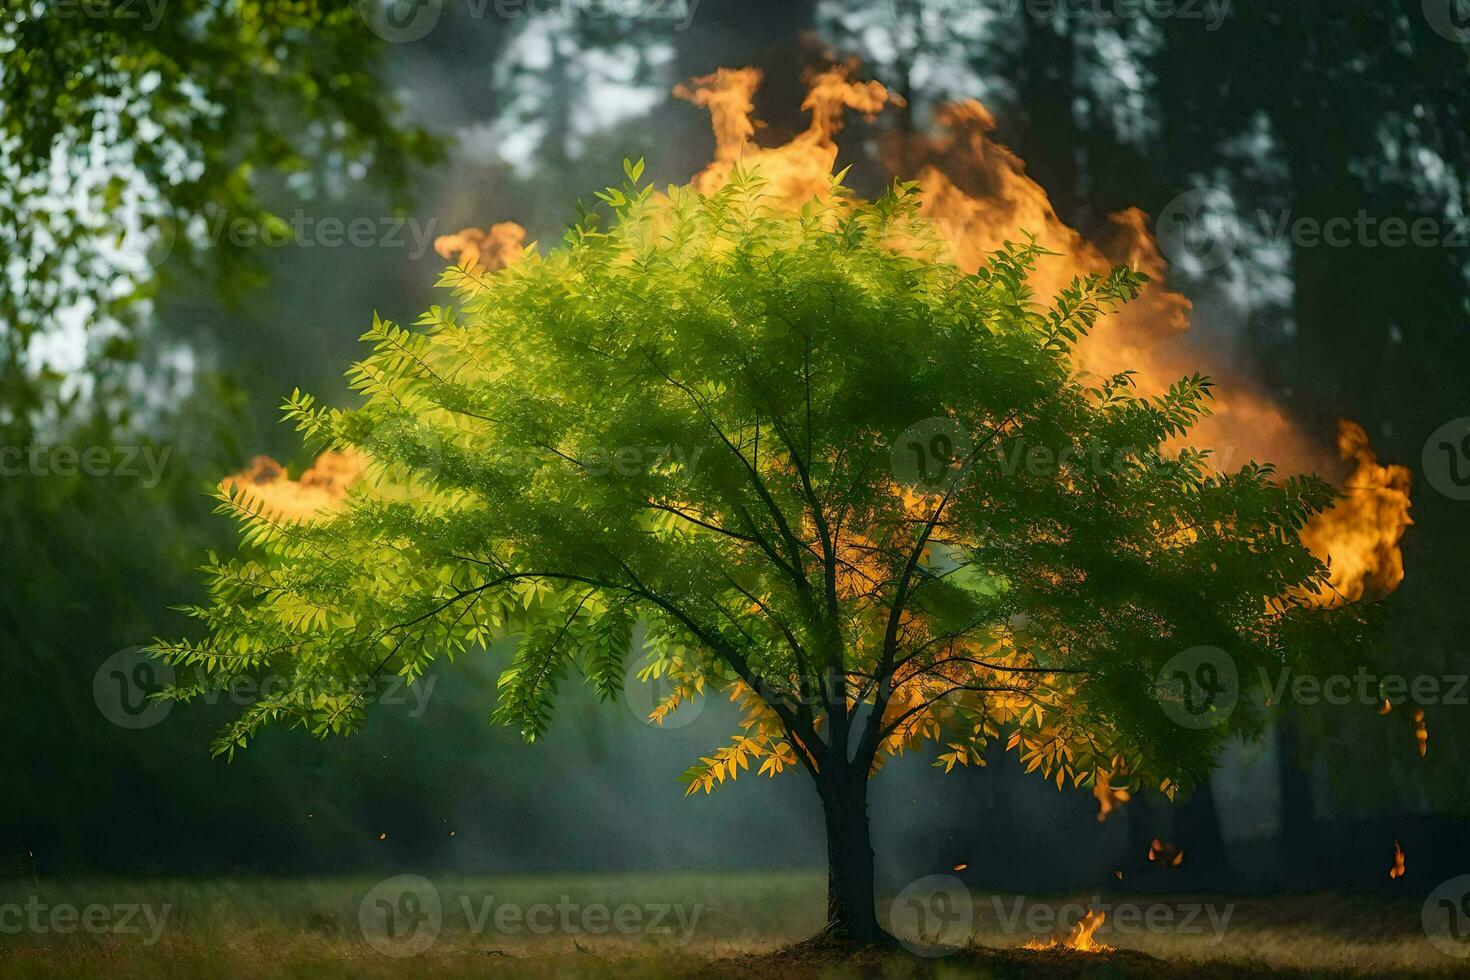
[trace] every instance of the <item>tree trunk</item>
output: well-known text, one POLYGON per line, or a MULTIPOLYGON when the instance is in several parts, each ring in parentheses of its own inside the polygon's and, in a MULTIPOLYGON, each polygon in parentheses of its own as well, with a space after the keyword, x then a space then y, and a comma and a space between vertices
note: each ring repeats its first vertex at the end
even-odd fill
POLYGON ((886 942, 891 938, 878 924, 875 905, 875 874, 867 802, 867 771, 840 773, 826 773, 818 777, 818 788, 823 807, 827 836, 828 868, 828 921, 822 935, 827 938, 860 943, 886 942))

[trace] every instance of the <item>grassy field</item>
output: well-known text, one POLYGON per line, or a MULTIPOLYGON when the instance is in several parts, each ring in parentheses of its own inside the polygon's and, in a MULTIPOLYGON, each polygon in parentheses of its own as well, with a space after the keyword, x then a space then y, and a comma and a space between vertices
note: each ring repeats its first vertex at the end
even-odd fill
POLYGON ((893 952, 846 959, 826 952, 775 953, 819 928, 825 887, 819 874, 744 873, 732 874, 556 876, 475 878, 434 877, 428 893, 420 881, 364 878, 0 881, 0 976, 48 978, 484 977, 845 976, 1281 976, 1464 976, 1467 963, 1438 951, 1421 931, 1419 902, 1320 895, 1244 898, 1102 895, 1114 922, 1125 924, 1131 907, 1138 925, 1107 930, 1097 938, 1118 948, 1117 954, 1037 953, 1015 949, 1051 925, 1050 910, 1070 906, 1074 917, 1093 895, 1018 898, 974 892, 970 948, 930 960, 893 952))

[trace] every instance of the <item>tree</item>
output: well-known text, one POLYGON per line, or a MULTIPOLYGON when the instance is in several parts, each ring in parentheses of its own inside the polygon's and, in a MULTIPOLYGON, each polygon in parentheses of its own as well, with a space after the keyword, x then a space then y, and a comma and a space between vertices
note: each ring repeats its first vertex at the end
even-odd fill
POLYGON ((139 307, 154 294, 165 257, 199 267, 206 251, 220 289, 231 296, 261 277, 248 245, 218 233, 230 223, 248 222, 260 238, 286 240, 290 223, 271 210, 272 202, 307 200, 356 167, 395 194, 402 208, 413 163, 434 159, 440 146, 422 130, 398 124, 398 102, 381 81, 379 60, 386 49, 352 0, 307 0, 288 4, 243 0, 172 0, 156 3, 103 0, 56 4, 3 0, 0 16, 0 245, 6 258, 0 293, 0 392, 8 409, 0 422, 10 441, 24 443, 34 415, 66 416, 81 401, 36 343, 67 326, 88 328, 86 370, 100 381, 91 401, 128 420, 129 392, 116 393, 110 373, 138 359, 139 307))
POLYGON ((209 566, 210 605, 189 610, 209 628, 206 640, 157 641, 154 652, 193 678, 164 693, 179 700, 265 671, 294 679, 247 709, 215 742, 227 757, 269 723, 300 725, 321 736, 355 729, 364 714, 359 689, 385 671, 414 679, 438 656, 458 657, 507 632, 522 639, 500 678, 496 717, 533 740, 546 731, 558 686, 573 666, 608 700, 619 696, 633 625, 642 621, 648 649, 640 671, 672 685, 655 715, 718 688, 749 709, 738 734, 684 773, 691 794, 756 771, 804 770, 816 785, 828 831, 830 938, 880 941, 867 810, 868 781, 885 759, 927 740, 940 743, 939 766, 981 764, 985 745, 1005 733, 1026 766, 1058 784, 1179 787, 1201 778, 1228 732, 1257 728, 1258 704, 1215 705, 1221 724, 1179 726, 1161 709, 1155 675, 1184 649, 1208 643, 1227 649, 1241 677, 1357 635, 1359 616, 1310 604, 1326 573, 1296 533, 1335 493, 1315 476, 1276 481, 1268 465, 1216 473, 1206 451, 1170 448, 1208 408, 1210 382, 1188 377, 1159 399, 1135 395, 1127 373, 1090 384, 1072 370, 1072 343, 1114 304, 1134 298, 1147 279, 1123 268, 1077 280, 1048 309, 1035 304, 1026 279, 1040 248, 1010 243, 974 276, 941 260, 937 235, 917 214, 917 185, 901 184, 869 204, 840 185, 795 211, 768 195, 759 174, 738 171, 717 194, 639 186, 642 164, 627 165, 628 183, 600 194, 615 214, 607 229, 591 214, 569 230, 564 247, 492 273, 470 265, 445 272, 460 308, 434 307, 410 330, 376 319, 365 337, 374 350, 348 374, 364 401, 342 410, 293 393, 285 412, 316 446, 363 454, 367 473, 335 508, 292 523, 240 488, 222 489, 220 508, 242 524, 244 553, 209 566))

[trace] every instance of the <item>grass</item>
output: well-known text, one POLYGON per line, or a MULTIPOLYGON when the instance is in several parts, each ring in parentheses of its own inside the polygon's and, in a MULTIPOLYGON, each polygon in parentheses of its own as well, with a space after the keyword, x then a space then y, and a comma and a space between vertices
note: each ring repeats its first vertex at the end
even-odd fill
POLYGON ((1020 924, 1007 927, 1017 909, 1016 897, 974 894, 973 946, 948 956, 926 960, 893 951, 781 950, 819 929, 824 905, 824 881, 820 873, 749 873, 557 875, 433 879, 441 907, 437 934, 404 928, 404 939, 365 938, 358 913, 365 907, 393 912, 402 924, 428 921, 418 893, 393 886, 375 891, 376 878, 0 881, 0 976, 28 978, 305 978, 654 977, 906 976, 1463 976, 1466 961, 1449 958, 1428 942, 1420 926, 1418 901, 1326 895, 1247 898, 1103 895, 1117 925, 1122 905, 1138 906, 1139 928, 1099 935, 1119 952, 1099 955, 1018 950, 1033 935, 1024 916, 1045 927, 1051 909, 1093 896, 1034 898, 1023 901, 1020 924), (1150 909, 1172 909, 1173 926, 1150 929, 1141 926, 1150 909), (1212 907, 1214 919, 1201 914, 1181 933, 1182 915, 1195 905, 1212 907), (426 949, 408 958, 405 943, 420 935, 433 936, 426 949), (153 918, 137 912, 125 923, 125 909, 145 905, 153 918), (102 930, 104 926, 137 929, 123 934, 102 930))

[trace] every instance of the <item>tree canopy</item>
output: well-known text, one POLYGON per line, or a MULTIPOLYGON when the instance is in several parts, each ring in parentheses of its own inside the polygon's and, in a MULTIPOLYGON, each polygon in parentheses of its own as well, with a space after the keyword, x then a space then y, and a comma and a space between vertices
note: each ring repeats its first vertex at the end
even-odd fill
POLYGON ((215 750, 230 755, 268 723, 301 724, 319 736, 352 730, 363 718, 362 686, 384 672, 414 679, 436 658, 466 655, 506 632, 522 639, 500 679, 496 718, 534 739, 546 731, 559 683, 575 669, 606 698, 618 697, 635 623, 645 630, 644 675, 667 678, 671 693, 658 712, 717 689, 750 708, 741 731, 685 773, 692 793, 749 769, 872 772, 885 757, 933 739, 942 765, 982 763, 985 744, 1006 732, 1027 766, 1064 785, 1145 780, 1167 792, 1204 774, 1226 734, 1259 722, 1259 704, 1246 697, 1220 724, 1180 727, 1161 710, 1155 677, 1182 650, 1208 644, 1226 650, 1246 683, 1258 667, 1300 659, 1357 614, 1315 604, 1326 571, 1296 534, 1335 494, 1317 477, 1278 478, 1265 463, 1220 473, 1186 438, 1210 403, 1209 379, 1186 377, 1160 398, 1138 396, 1128 376, 1079 377, 1070 359, 1074 342, 1103 314, 1145 288, 1147 277, 1124 268, 1078 279, 1047 307, 1026 286, 1038 246, 1011 242, 974 276, 945 261, 939 238, 917 212, 917 186, 902 183, 873 203, 854 198, 840 183, 797 211, 776 202, 757 173, 739 173, 715 195, 642 185, 642 164, 627 164, 627 184, 601 193, 613 220, 586 213, 559 248, 491 272, 470 264, 444 273, 460 305, 433 308, 410 329, 374 318, 370 354, 348 374, 363 401, 343 410, 296 392, 284 409, 314 446, 361 455, 366 470, 339 504, 304 521, 288 520, 240 486, 221 490, 221 508, 241 523, 242 554, 209 565, 210 604, 189 610, 209 629, 204 641, 158 642, 154 651, 194 678, 164 693, 183 700, 244 675, 290 676, 219 735, 215 750))

